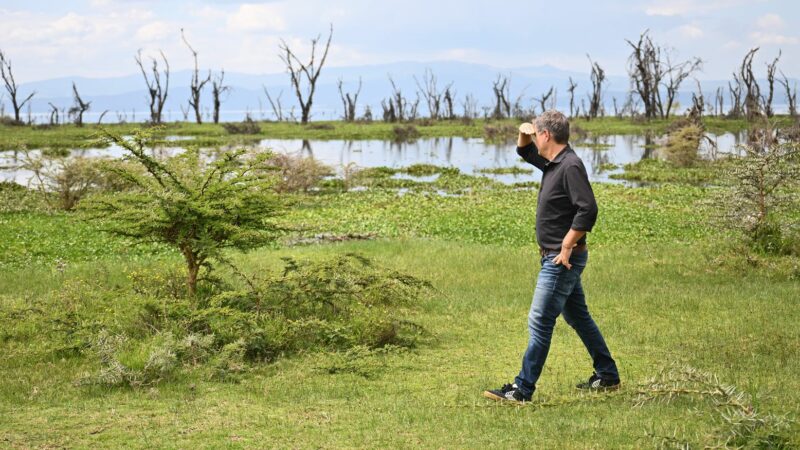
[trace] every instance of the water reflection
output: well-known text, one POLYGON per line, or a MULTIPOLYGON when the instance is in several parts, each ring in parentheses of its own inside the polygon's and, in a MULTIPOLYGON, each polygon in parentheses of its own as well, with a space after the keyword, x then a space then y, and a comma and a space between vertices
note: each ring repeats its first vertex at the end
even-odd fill
MULTIPOLYGON (((346 166, 370 167, 385 166, 393 168, 399 168, 421 163, 457 168, 465 174, 477 174, 479 170, 518 167, 528 170, 532 167, 520 159, 516 152, 515 143, 490 143, 478 138, 449 137, 421 139, 411 142, 399 142, 380 140, 344 140, 314 141, 299 139, 263 139, 256 147, 262 149, 271 149, 276 152, 311 156, 337 169, 340 175, 346 166)), ((623 165, 658 156, 658 147, 664 144, 665 136, 643 135, 610 135, 573 142, 573 147, 584 163, 591 181, 618 183, 623 181, 608 178, 611 174, 621 172, 623 165)), ((0 179, 26 184, 32 173, 17 168, 22 163, 20 152, 0 152, 0 179)), ((69 152, 71 156, 120 158, 127 152, 118 145, 103 149, 80 149, 69 152)), ((726 133, 719 135, 709 135, 715 141, 720 153, 734 152, 737 145, 744 140, 743 133, 726 133)), ((533 173, 513 174, 480 174, 504 183, 539 181, 542 173, 535 169, 533 173)), ((174 139, 168 146, 161 146, 151 150, 153 156, 172 156, 183 151, 178 140, 174 139)), ((711 145, 703 145, 700 150, 702 155, 709 158, 716 156, 711 145)), ((36 151, 32 151, 32 156, 37 156, 36 151)), ((209 155, 213 160, 213 149, 209 155)))

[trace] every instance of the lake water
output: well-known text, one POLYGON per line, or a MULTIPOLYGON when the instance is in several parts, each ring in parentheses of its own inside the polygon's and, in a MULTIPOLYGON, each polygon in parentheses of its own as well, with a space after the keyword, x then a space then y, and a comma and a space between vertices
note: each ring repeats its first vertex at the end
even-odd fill
MULTIPOLYGON (((403 143, 379 140, 349 141, 345 140, 313 141, 278 139, 267 139, 260 142, 257 148, 313 157, 341 172, 343 167, 351 164, 361 167, 387 166, 393 168, 399 168, 421 163, 457 168, 464 173, 484 176, 506 183, 541 180, 541 173, 537 170, 523 174, 482 174, 479 170, 518 167, 529 170, 535 168, 521 160, 517 154, 514 142, 502 144, 488 143, 481 138, 425 138, 403 143)), ((573 143, 573 147, 584 163, 591 181, 618 183, 622 181, 609 178, 610 174, 622 172, 622 165, 657 156, 657 146, 664 143, 665 137, 650 137, 638 135, 611 135, 573 143), (612 164, 619 167, 615 169, 606 169, 612 164)), ((22 156, 19 152, 5 151, 0 153, 0 180, 11 181, 27 185, 32 175, 29 171, 19 169, 22 156)), ((120 158, 125 154, 125 150, 117 146, 102 149, 84 149, 70 151, 71 156, 120 158)), ((733 151, 743 138, 742 134, 725 133, 720 135, 710 135, 717 143, 718 149, 723 152, 733 151)), ((180 141, 187 137, 168 137, 174 143, 153 150, 160 155, 171 155, 181 152, 180 141)), ((703 146, 700 153, 708 154, 708 147, 703 146)))

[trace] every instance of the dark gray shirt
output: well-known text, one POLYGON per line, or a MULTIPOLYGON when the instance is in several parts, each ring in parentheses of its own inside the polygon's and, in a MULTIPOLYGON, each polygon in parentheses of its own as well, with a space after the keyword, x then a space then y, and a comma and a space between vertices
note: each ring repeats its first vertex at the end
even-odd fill
MULTIPOLYGON (((536 219, 536 234, 538 243, 541 248, 560 251, 563 239, 571 228, 580 231, 590 232, 597 218, 598 209, 585 167, 573 149, 568 144, 551 162, 540 155, 535 145, 532 143, 524 147, 518 147, 517 152, 524 160, 542 170, 542 181, 538 196, 536 219)), ((585 234, 577 244, 586 244, 585 234)))

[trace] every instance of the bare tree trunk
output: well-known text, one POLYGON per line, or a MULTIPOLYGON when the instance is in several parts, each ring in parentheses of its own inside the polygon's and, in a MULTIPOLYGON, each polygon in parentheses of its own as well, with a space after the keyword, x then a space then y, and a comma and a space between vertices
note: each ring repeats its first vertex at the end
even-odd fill
POLYGON ((431 69, 426 68, 423 78, 424 87, 415 76, 413 77, 420 93, 421 93, 427 104, 430 118, 435 120, 439 118, 443 93, 438 91, 437 84, 437 80, 431 69))
POLYGON ((338 81, 338 90, 344 107, 343 118, 346 122, 351 122, 355 121, 356 115, 357 100, 362 87, 362 80, 359 76, 359 82, 357 91, 351 97, 351 93, 343 93, 343 82, 341 78, 338 81))
POLYGON ((35 91, 28 95, 25 99, 20 102, 18 98, 18 88, 12 72, 11 62, 5 56, 1 49, 0 52, 0 76, 4 82, 5 88, 9 95, 14 113, 14 122, 21 125, 20 112, 21 110, 31 99, 36 93, 35 91))
POLYGON ((477 118, 478 114, 478 103, 476 98, 471 94, 467 94, 464 101, 462 102, 463 110, 463 117, 466 119, 473 119, 477 118))
POLYGON ((456 91, 452 90, 452 82, 445 88, 443 100, 445 107, 446 118, 451 120, 457 118, 454 110, 454 100, 455 102, 456 91))
POLYGON ((59 112, 58 108, 54 105, 48 101, 48 105, 51 107, 51 111, 49 119, 49 123, 52 125, 58 125, 59 123, 59 112))
POLYGON ((761 115, 760 100, 761 100, 760 89, 756 79, 752 71, 752 61, 759 48, 757 47, 750 50, 743 59, 740 69, 740 78, 745 88, 744 108, 747 119, 752 120, 757 116, 761 115))
POLYGON ((191 52, 194 60, 194 69, 192 74, 192 78, 190 86, 191 96, 189 100, 189 105, 194 109, 196 122, 198 124, 202 124, 202 117, 200 109, 200 100, 202 89, 211 79, 211 74, 210 69, 207 76, 201 81, 199 77, 198 54, 189 43, 185 36, 183 28, 181 30, 181 36, 184 42, 191 52))
POLYGON ((547 110, 546 102, 547 104, 548 99, 550 99, 553 94, 554 90, 554 86, 551 86, 549 90, 540 97, 539 98, 535 98, 535 100, 539 102, 541 109, 542 113, 543 112, 547 110))
POLYGON ((673 104, 678 92, 680 86, 684 80, 694 72, 701 69, 702 65, 702 60, 697 58, 679 63, 673 65, 668 53, 667 56, 667 68, 666 72, 668 76, 668 80, 665 86, 667 90, 667 105, 662 114, 662 118, 668 118, 673 104))
POLYGON ((498 75, 497 80, 493 82, 493 90, 496 102, 494 110, 492 114, 493 118, 500 119, 510 117, 511 113, 511 106, 509 101, 510 91, 509 78, 506 76, 498 75))
POLYGON ((310 116, 310 112, 318 78, 325 63, 330 46, 333 28, 331 23, 329 36, 322 56, 317 67, 315 57, 316 47, 321 36, 311 40, 312 45, 310 59, 308 63, 301 62, 289 47, 285 41, 281 40, 280 48, 282 52, 280 56, 285 65, 290 76, 291 83, 294 88, 301 110, 301 124, 307 124, 310 116), (306 95, 304 96, 302 90, 302 84, 306 85, 306 95))
POLYGON ((574 107, 574 92, 577 85, 570 76, 569 79, 569 86, 568 91, 570 95, 570 117, 574 117, 576 113, 575 114, 574 107))
POLYGON ((690 112, 691 117, 701 118, 705 109, 705 101, 701 86, 699 80, 695 79, 697 87, 697 93, 692 92, 692 101, 693 105, 690 112))
POLYGON ((775 73, 777 64, 781 56, 781 52, 779 49, 779 54, 771 63, 767 65, 767 79, 769 92, 768 96, 764 101, 765 113, 767 117, 772 117, 774 113, 772 106, 774 91, 775 73))
POLYGON ((224 85, 224 69, 221 69, 219 76, 215 76, 212 82, 213 111, 213 121, 215 124, 219 123, 220 108, 222 99, 221 96, 226 93, 230 92, 231 88, 232 87, 224 85))
POLYGON ((721 117, 724 113, 724 103, 723 88, 719 86, 716 91, 715 98, 715 105, 716 115, 721 117))
POLYGON ((68 114, 75 118, 74 121, 75 125, 79 127, 83 126, 83 119, 82 117, 85 111, 87 111, 90 107, 91 102, 84 102, 81 98, 79 94, 75 82, 72 83, 74 105, 69 109, 68 114))
POLYGON ((279 122, 284 120, 283 109, 280 101, 283 91, 281 90, 276 98, 273 100, 266 86, 262 86, 265 93, 270 104, 276 119, 279 122))
POLYGON ((152 71, 152 80, 148 75, 144 67, 141 56, 141 51, 140 49, 135 57, 135 60, 140 69, 148 89, 150 100, 149 106, 151 123, 156 124, 162 123, 162 115, 164 106, 168 95, 169 83, 169 75, 170 71, 168 61, 162 50, 160 54, 164 63, 164 84, 162 87, 162 82, 161 73, 158 68, 158 62, 156 58, 151 58, 152 62, 151 73, 152 71))
POLYGON ((742 89, 742 85, 741 81, 736 73, 733 74, 735 86, 728 82, 729 93, 731 98, 732 105, 728 115, 733 118, 739 118, 742 114, 741 97, 742 89))
POLYGON ((785 74, 781 71, 782 78, 784 79, 779 81, 784 87, 786 94, 788 104, 789 114, 792 118, 797 116, 797 88, 795 83, 793 92, 789 84, 789 81, 785 74))
POLYGON ((605 79, 604 70, 600 67, 598 63, 592 61, 590 57, 588 56, 592 69, 591 80, 593 87, 592 94, 590 100, 589 118, 596 118, 601 109, 602 97, 602 84, 605 79))

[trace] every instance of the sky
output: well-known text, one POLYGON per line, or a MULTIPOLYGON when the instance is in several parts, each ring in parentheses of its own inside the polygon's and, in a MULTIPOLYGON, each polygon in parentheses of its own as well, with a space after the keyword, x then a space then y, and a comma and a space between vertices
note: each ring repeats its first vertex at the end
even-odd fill
POLYGON ((302 56, 308 53, 311 39, 321 34, 323 41, 332 23, 333 35, 328 66, 353 66, 408 61, 432 61, 449 60, 486 64, 501 68, 548 65, 567 70, 589 73, 588 54, 611 75, 625 75, 630 48, 625 40, 635 40, 645 30, 678 61, 698 56, 705 61, 698 79, 729 79, 750 47, 761 47, 753 64, 757 77, 781 50, 779 68, 790 77, 800 77, 800 2, 793 0, 704 0, 580 1, 370 0, 217 1, 197 0, 0 0, 0 48, 10 60, 18 83, 70 76, 101 77, 129 75, 138 71, 133 57, 140 48, 146 56, 164 50, 174 71, 191 67, 191 55, 181 40, 181 27, 198 54, 201 67, 257 74, 282 72, 278 46, 282 38, 302 56))

